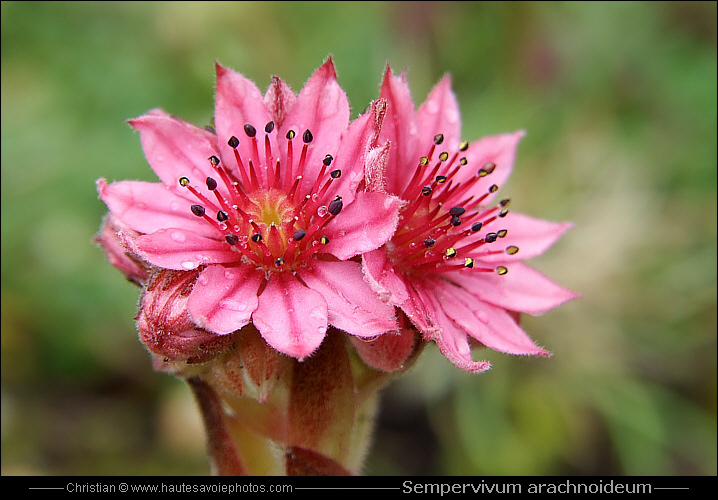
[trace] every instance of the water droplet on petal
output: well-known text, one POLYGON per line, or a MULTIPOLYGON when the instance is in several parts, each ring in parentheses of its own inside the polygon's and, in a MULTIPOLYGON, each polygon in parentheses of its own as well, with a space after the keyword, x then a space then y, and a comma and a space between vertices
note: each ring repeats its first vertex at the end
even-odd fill
POLYGON ((224 309, 228 309, 237 312, 245 312, 248 308, 246 303, 230 299, 223 299, 219 302, 219 306, 224 309))
POLYGON ((426 109, 428 113, 434 114, 438 113, 439 109, 439 105, 437 101, 435 100, 431 100, 427 102, 427 104, 426 109))
POLYGON ((235 278, 235 271, 231 269, 227 269, 226 271, 225 269, 224 275, 225 279, 231 280, 235 278))
POLYGON ((178 243, 183 243, 186 239, 186 237, 184 233, 177 231, 175 231, 170 234, 170 238, 174 241, 178 243))
POLYGON ((209 284, 209 280, 207 276, 204 273, 200 275, 198 279, 198 283, 203 286, 205 286, 209 284))
POLYGON ((182 268, 186 269, 187 270, 191 270, 197 267, 197 264, 191 261, 185 261, 181 263, 182 268))
POLYGON ((457 111, 453 109, 451 109, 446 111, 446 119, 448 122, 453 124, 458 122, 459 120, 459 115, 457 111))
POLYGON ((321 216, 319 217, 324 217, 327 215, 328 211, 327 206, 323 205, 317 208, 317 215, 321 216))

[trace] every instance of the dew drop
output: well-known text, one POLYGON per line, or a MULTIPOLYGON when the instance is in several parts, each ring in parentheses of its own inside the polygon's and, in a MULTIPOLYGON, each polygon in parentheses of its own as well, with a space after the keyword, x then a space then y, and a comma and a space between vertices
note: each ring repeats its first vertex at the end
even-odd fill
POLYGON ((200 275, 198 279, 198 283, 203 286, 205 286, 209 284, 209 280, 207 276, 204 273, 200 275))
POLYGON ((228 309, 237 312, 245 312, 248 308, 247 304, 242 302, 230 299, 223 299, 219 302, 219 306, 224 309, 228 309))
POLYGON ((427 104, 426 109, 428 113, 434 114, 438 113, 439 109, 439 105, 437 101, 435 100, 431 100, 427 102, 427 104))
POLYGON ((191 261, 185 261, 181 263, 182 268, 186 269, 187 270, 191 270, 198 266, 198 265, 191 261))
POLYGON ((328 211, 327 206, 323 205, 317 208, 317 215, 321 216, 319 217, 324 217, 327 215, 328 211))
POLYGON ((177 231, 175 231, 170 234, 170 238, 174 241, 178 243, 183 243, 186 239, 186 237, 184 233, 177 231))
POLYGON ((235 273, 233 270, 229 269, 227 269, 226 271, 225 269, 224 275, 225 279, 230 280, 234 279, 235 277, 235 273))

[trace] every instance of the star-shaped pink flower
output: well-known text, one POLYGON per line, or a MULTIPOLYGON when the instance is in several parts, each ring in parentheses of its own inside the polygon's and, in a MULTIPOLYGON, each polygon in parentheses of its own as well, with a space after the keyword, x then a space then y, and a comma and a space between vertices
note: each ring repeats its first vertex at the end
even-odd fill
POLYGON ((280 78, 274 77, 265 95, 245 77, 217 64, 215 130, 199 128, 157 109, 128 122, 139 132, 145 155, 162 183, 123 181, 109 184, 103 179, 97 180, 99 194, 112 213, 119 234, 125 249, 158 269, 182 271, 200 270, 187 301, 187 310, 198 327, 218 335, 233 333, 251 321, 267 342, 278 351, 303 360, 319 346, 330 324, 357 337, 373 337, 396 328, 394 308, 379 300, 363 279, 360 263, 348 259, 381 246, 392 236, 397 224, 400 200, 384 193, 363 191, 365 163, 371 161, 383 115, 379 103, 350 124, 348 99, 338 83, 331 58, 315 72, 297 96, 280 78))
POLYGON ((393 194, 404 200, 397 231, 385 246, 363 254, 363 268, 375 291, 388 303, 400 308, 426 340, 434 340, 444 355, 461 369, 480 371, 490 368, 489 362, 472 360, 470 347, 477 344, 507 353, 527 355, 549 355, 546 350, 535 345, 514 319, 515 313, 540 314, 573 298, 576 294, 556 284, 521 261, 542 253, 571 226, 567 223, 553 223, 510 212, 508 198, 494 203, 495 193, 509 175, 522 132, 487 137, 470 144, 461 140, 459 108, 447 76, 438 83, 421 106, 415 110, 405 75, 395 76, 388 67, 381 88, 381 97, 387 101, 387 116, 380 135, 380 142, 391 141, 384 172, 368 172, 368 190, 393 194))

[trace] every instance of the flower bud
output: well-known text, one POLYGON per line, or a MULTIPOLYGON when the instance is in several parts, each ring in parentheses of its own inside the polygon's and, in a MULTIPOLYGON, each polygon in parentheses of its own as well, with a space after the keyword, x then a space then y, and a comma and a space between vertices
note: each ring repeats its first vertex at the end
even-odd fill
POLYGON ((234 341, 233 335, 217 335, 197 327, 187 311, 187 301, 199 273, 197 270, 191 271, 158 270, 149 280, 140 302, 139 312, 136 317, 140 340, 155 357, 155 370, 171 372, 181 376, 188 376, 192 371, 189 366, 208 361, 230 348, 234 341))

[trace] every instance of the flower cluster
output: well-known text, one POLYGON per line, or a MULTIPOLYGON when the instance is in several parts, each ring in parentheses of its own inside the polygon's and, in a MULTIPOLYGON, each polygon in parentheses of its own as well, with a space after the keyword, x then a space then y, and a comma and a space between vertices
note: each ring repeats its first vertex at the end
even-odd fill
POLYGON ((339 86, 331 57, 312 76, 298 95, 276 76, 264 94, 244 76, 217 64, 216 99, 213 127, 199 128, 157 109, 128 122, 139 133, 145 155, 161 183, 97 180, 99 195, 110 211, 97 238, 113 265, 144 288, 137 319, 141 338, 150 351, 165 360, 199 364, 228 349, 228 339, 256 331, 272 350, 303 362, 323 343, 329 328, 348 334, 359 356, 372 368, 389 372, 404 366, 422 341, 434 341, 448 359, 463 370, 487 370, 488 363, 471 359, 471 346, 483 346, 512 354, 547 355, 517 325, 516 313, 542 313, 576 296, 521 262, 544 251, 569 227, 509 212, 509 199, 495 200, 496 193, 511 171, 521 132, 484 138, 471 144, 461 139, 459 110, 448 77, 442 79, 416 111, 405 78, 386 69, 379 96, 366 113, 351 121, 347 96, 339 86))

